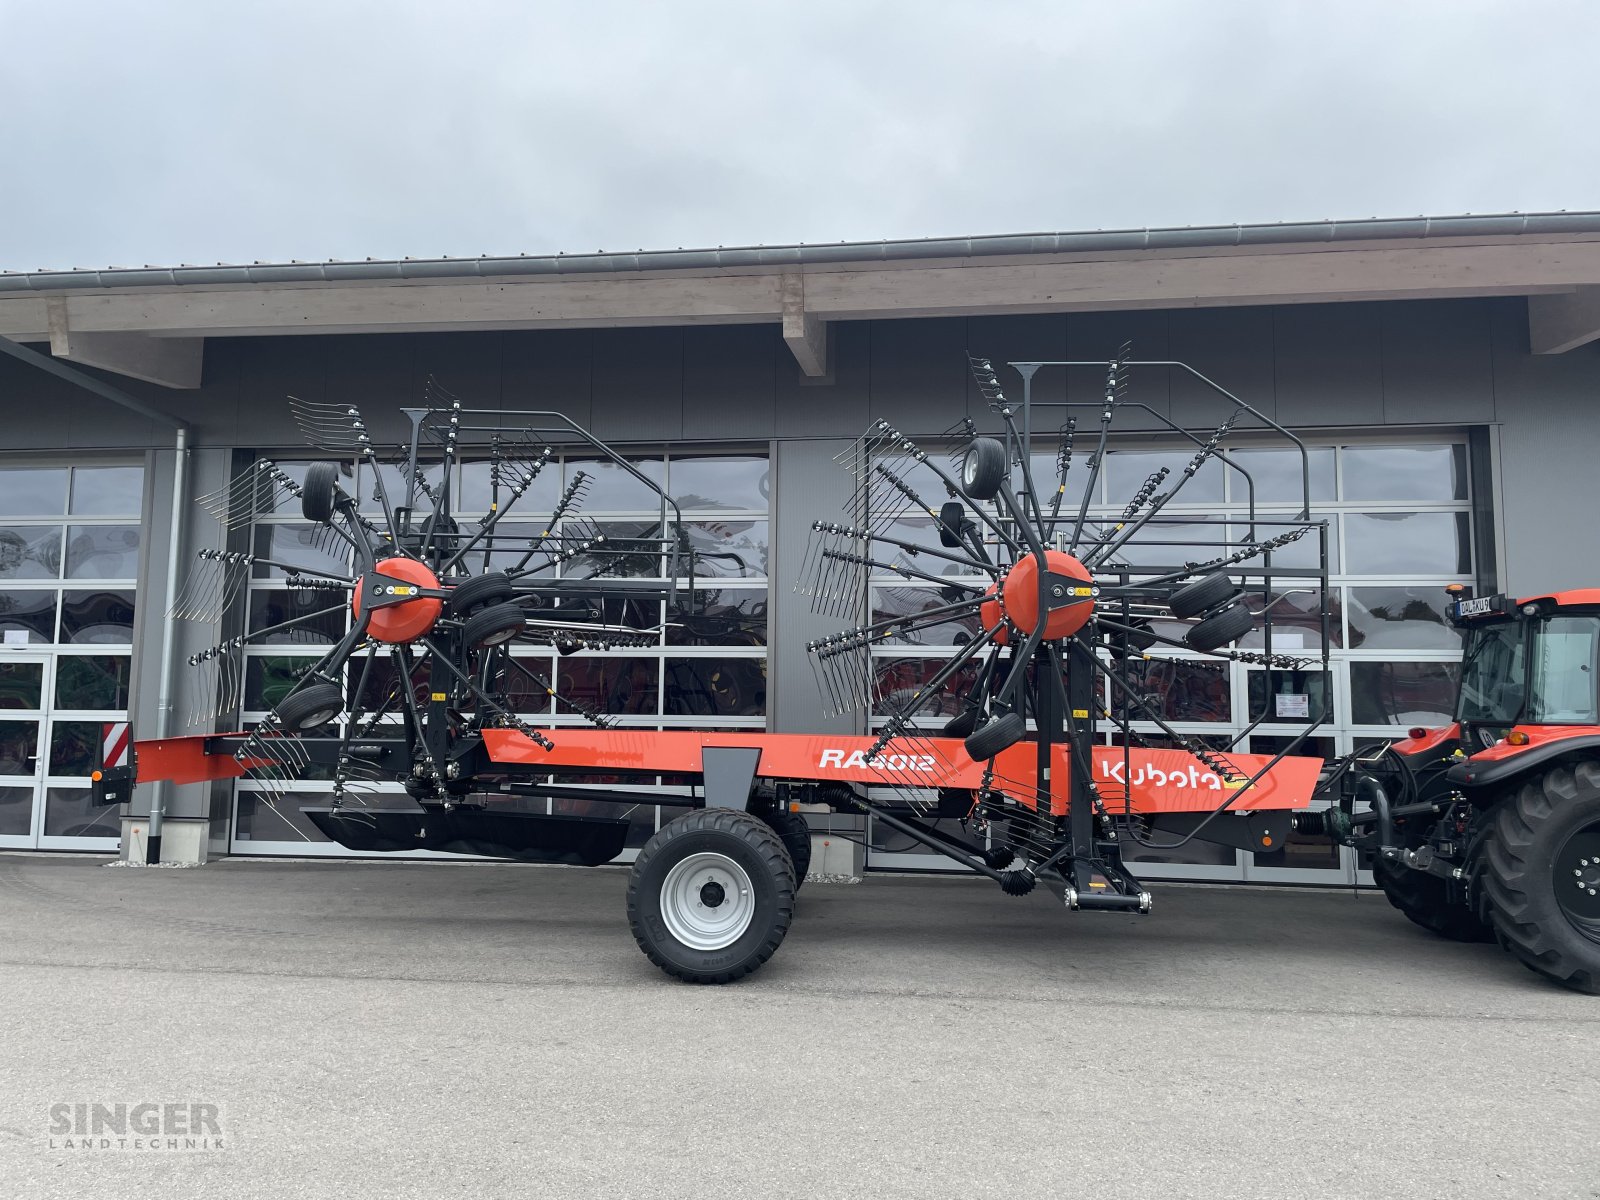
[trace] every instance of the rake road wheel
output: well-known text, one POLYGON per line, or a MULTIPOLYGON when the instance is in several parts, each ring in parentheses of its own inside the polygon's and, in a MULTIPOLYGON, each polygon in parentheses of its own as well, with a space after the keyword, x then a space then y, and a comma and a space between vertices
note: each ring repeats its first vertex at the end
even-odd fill
POLYGON ((627 914, 634 937, 647 958, 669 975, 690 983, 717 984, 738 980, 759 968, 780 947, 792 920, 795 889, 794 865, 777 833, 761 818, 740 810, 710 808, 682 815, 661 828, 646 844, 633 865, 627 895, 627 914))
POLYGON ((1485 880, 1495 932, 1502 946, 1535 972, 1581 992, 1600 993, 1600 762, 1559 765, 1525 784, 1501 806, 1486 845, 1485 880))
POLYGON ((1169 601, 1169 609, 1174 617, 1181 619, 1195 617, 1222 603, 1234 595, 1236 589, 1231 579, 1223 573, 1213 573, 1188 584, 1174 592, 1169 601))
POLYGON ((524 628, 525 614, 521 607, 515 604, 503 603, 484 609, 472 615, 463 624, 463 638, 468 647, 481 648, 499 645, 511 640, 524 628))
POLYGON ((964 747, 968 755, 976 762, 987 761, 1021 740, 1027 731, 1024 719, 1018 713, 1004 713, 981 726, 964 740, 964 747))
POLYGON ((508 576, 503 572, 492 572, 464 580, 449 593, 446 602, 452 614, 462 616, 481 606, 509 601, 514 595, 514 589, 508 576))
POLYGON ((334 501, 339 469, 336 463, 321 461, 310 464, 306 472, 302 486, 301 503, 304 519, 318 523, 328 522, 335 512, 334 501))
POLYGON ((941 729, 942 737, 965 739, 975 732, 977 725, 983 714, 978 707, 966 707, 959 713, 948 720, 941 729))
POLYGON ((1005 479, 1007 467, 1007 457, 1004 445, 994 438, 980 437, 973 440, 966 452, 962 469, 962 488, 973 500, 990 501, 997 495, 1005 479))
POLYGON ((1189 629, 1183 640, 1194 650, 1209 653, 1235 641, 1254 628, 1254 617, 1247 607, 1241 604, 1227 608, 1204 619, 1189 629))
POLYGON ((314 684, 293 693, 278 705, 276 711, 283 729, 295 732, 303 732, 321 727, 339 715, 345 705, 340 687, 329 684, 314 684))
POLYGON ((795 892, 801 888, 808 874, 812 855, 811 835, 809 826, 802 814, 774 809, 760 815, 778 836, 789 856, 793 871, 795 892))
POLYGON ((1480 942, 1494 939, 1492 931, 1478 915, 1452 893, 1446 881, 1439 877, 1379 858, 1373 862, 1373 876, 1392 905, 1418 926, 1447 939, 1464 942, 1480 942))

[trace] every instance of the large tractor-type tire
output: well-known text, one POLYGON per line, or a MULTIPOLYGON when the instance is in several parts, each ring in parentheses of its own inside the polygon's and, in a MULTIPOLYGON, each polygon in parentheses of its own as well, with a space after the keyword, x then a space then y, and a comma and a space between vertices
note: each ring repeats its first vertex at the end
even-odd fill
POLYGON ((804 883, 809 870, 812 852, 810 827, 802 814, 776 809, 759 814, 778 836, 788 854, 793 868, 796 893, 804 883))
POLYGON ((1493 940, 1492 930, 1470 907, 1452 896, 1448 883, 1440 877, 1379 858, 1373 864, 1374 878, 1392 905, 1416 924, 1441 937, 1464 942, 1479 942, 1493 940))
POLYGON ((1502 804, 1487 842, 1485 879, 1495 931, 1501 944, 1533 971, 1577 990, 1600 994, 1600 762, 1586 761, 1556 766, 1528 782, 1502 804))
POLYGON ((778 835, 760 817, 735 809, 708 808, 685 814, 668 823, 647 842, 633 865, 627 895, 627 916, 636 941, 648 958, 666 973, 686 982, 709 984, 734 981, 758 969, 781 945, 792 919, 795 889, 794 866, 778 835))

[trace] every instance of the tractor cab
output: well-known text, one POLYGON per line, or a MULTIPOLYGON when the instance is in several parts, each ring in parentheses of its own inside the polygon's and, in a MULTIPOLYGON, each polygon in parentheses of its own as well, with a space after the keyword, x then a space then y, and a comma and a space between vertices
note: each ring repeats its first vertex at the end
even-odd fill
MULTIPOLYGON (((1576 727, 1600 732, 1600 590, 1548 594, 1519 600, 1499 595, 1458 598, 1450 607, 1451 620, 1465 635, 1457 713, 1461 747, 1466 754, 1475 755, 1505 742, 1514 729, 1526 726, 1558 727, 1563 734, 1576 727)), ((1535 739, 1558 731, 1547 728, 1524 731, 1524 736, 1535 739)))

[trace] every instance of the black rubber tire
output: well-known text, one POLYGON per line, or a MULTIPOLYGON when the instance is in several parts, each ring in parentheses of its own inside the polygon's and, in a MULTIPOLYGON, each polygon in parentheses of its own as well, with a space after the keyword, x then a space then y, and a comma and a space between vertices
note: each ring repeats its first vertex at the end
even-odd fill
POLYGON ((1177 590, 1170 598, 1169 608, 1174 617, 1185 619, 1197 616, 1221 604, 1233 596, 1238 590, 1233 581, 1225 574, 1217 572, 1194 581, 1177 590))
POLYGON ((462 629, 463 640, 470 648, 481 648, 490 645, 498 645, 509 640, 522 630, 526 617, 524 610, 516 604, 502 603, 483 609, 469 617, 464 623, 462 629))
POLYGON ((1018 713, 1004 713, 982 725, 964 740, 964 746, 968 755, 976 762, 987 761, 1004 750, 1022 740, 1026 732, 1025 720, 1018 713))
POLYGON ((666 824, 644 845, 630 872, 626 907, 630 927, 641 950, 660 970, 687 983, 722 984, 744 977, 762 966, 781 945, 793 917, 795 882, 791 859, 778 835, 762 819, 741 810, 712 808, 687 813, 666 824), (731 944, 707 950, 690 946, 674 936, 662 914, 662 890, 673 867, 698 852, 719 855, 740 867, 751 882, 754 910, 748 926, 731 944))
POLYGON ((947 721, 940 732, 942 737, 964 739, 974 733, 983 714, 979 708, 968 707, 947 721))
POLYGON ((481 606, 509 601, 515 594, 511 581, 505 573, 497 571, 465 579, 451 590, 445 602, 453 615, 462 616, 481 606))
POLYGON ((1600 930, 1590 937, 1576 927, 1560 907, 1555 890, 1558 857, 1572 834, 1600 822, 1600 763, 1589 761, 1558 765, 1524 784, 1515 795, 1502 803, 1487 841, 1484 877, 1495 932, 1501 945, 1536 973, 1582 992, 1600 993, 1600 930))
POLYGON ((1212 652, 1235 641, 1254 628, 1254 616, 1246 606, 1239 604, 1227 608, 1204 619, 1189 629, 1184 638, 1185 643, 1195 650, 1202 652, 1212 652))
POLYGON ((1119 629, 1109 631, 1106 644, 1112 655, 1124 657, 1133 654, 1142 655, 1156 643, 1158 637, 1149 627, 1148 622, 1141 618, 1134 618, 1129 624, 1132 631, 1126 631, 1119 629))
POLYGON ((275 710, 282 728, 292 732, 303 732, 321 727, 338 716, 344 707, 344 698, 340 688, 333 684, 317 683, 293 692, 282 701, 275 710))
POLYGON ((973 440, 967 449, 963 460, 961 484, 967 495, 978 501, 988 501, 996 496, 1004 482, 1007 469, 1007 455, 1004 445, 994 438, 979 437, 973 440))
POLYGON ((1437 876, 1378 858, 1373 863, 1374 878, 1391 904, 1413 922, 1432 933, 1450 940, 1473 943, 1493 940, 1492 930, 1470 907, 1453 897, 1448 882, 1437 876))
POLYGON ((947 548, 963 548, 965 544, 961 536, 961 531, 967 520, 965 506, 958 501, 951 500, 941 505, 937 522, 941 545, 947 548))
POLYGON ((339 471, 338 465, 332 462, 318 461, 309 465, 302 484, 301 503, 303 516, 310 521, 320 523, 329 522, 335 511, 334 501, 339 471))
POLYGON ((808 874, 812 855, 812 845, 810 827, 802 814, 777 809, 773 809, 759 814, 778 836, 790 858, 794 877, 794 888, 796 892, 802 887, 808 874))

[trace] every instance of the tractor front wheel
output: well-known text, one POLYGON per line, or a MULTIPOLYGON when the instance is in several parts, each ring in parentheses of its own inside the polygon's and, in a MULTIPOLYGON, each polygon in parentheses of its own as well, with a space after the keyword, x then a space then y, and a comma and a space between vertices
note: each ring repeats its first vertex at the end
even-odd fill
POLYGON ((1577 990, 1600 994, 1600 761, 1560 765, 1527 783, 1500 807, 1487 847, 1485 877, 1495 931, 1502 945, 1533 971, 1577 990))
POLYGON ((1451 893, 1450 885, 1440 877, 1380 859, 1373 862, 1373 876, 1391 904, 1416 924, 1439 936, 1462 942, 1478 942, 1492 940, 1492 931, 1471 908, 1451 893))

